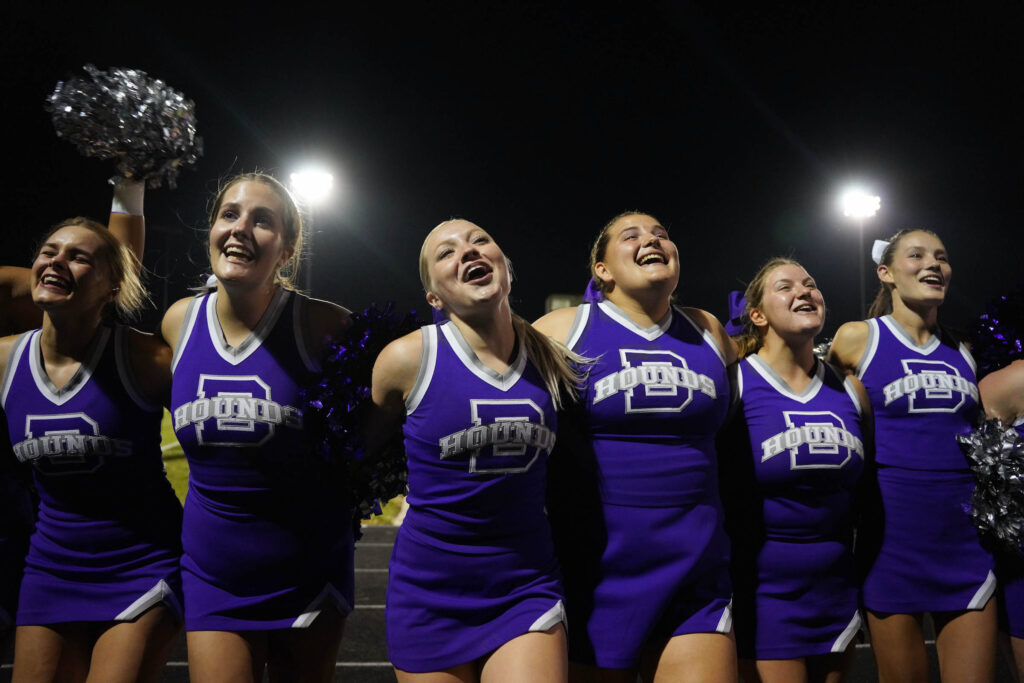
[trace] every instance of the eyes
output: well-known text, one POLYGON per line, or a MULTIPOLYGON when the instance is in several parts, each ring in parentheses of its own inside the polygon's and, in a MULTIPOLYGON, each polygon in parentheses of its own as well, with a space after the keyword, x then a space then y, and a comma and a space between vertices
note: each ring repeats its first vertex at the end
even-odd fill
MULTIPOLYGON (((257 209, 252 212, 252 220, 254 225, 268 229, 275 229, 276 225, 274 213, 266 209, 257 209)), ((239 220, 243 213, 236 207, 232 206, 222 208, 218 219, 228 222, 233 222, 239 220)))
MULTIPOLYGON (((644 236, 638 229, 627 229, 621 233, 620 237, 621 241, 631 241, 640 239, 644 236)), ((660 239, 667 240, 671 240, 666 229, 660 227, 651 230, 650 234, 660 239)))
MULTIPOLYGON (((455 249, 450 242, 446 242, 437 252, 436 261, 442 261, 455 253, 455 249)), ((492 241, 488 235, 481 233, 470 237, 469 242, 475 246, 483 246, 491 243, 492 241)))
MULTIPOLYGON (((66 251, 66 261, 85 264, 89 265, 93 263, 93 256, 86 252, 73 248, 66 251)), ((56 258, 60 252, 56 247, 47 246, 41 249, 37 258, 52 259, 56 258)))
MULTIPOLYGON (((793 282, 789 281, 781 281, 775 284, 775 291, 783 292, 792 290, 795 286, 793 282)), ((809 280, 802 283, 804 288, 814 290, 818 289, 815 281, 809 280)))
MULTIPOLYGON (((907 258, 914 259, 923 259, 928 253, 924 250, 915 249, 907 252, 907 258)), ((935 260, 944 263, 949 263, 948 255, 944 252, 936 252, 934 255, 935 260)))

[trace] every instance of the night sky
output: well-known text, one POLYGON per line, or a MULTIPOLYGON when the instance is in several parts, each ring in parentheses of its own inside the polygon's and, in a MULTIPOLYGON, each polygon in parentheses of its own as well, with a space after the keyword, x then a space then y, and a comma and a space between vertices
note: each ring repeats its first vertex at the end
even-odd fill
POLYGON ((817 279, 831 311, 825 334, 858 315, 859 235, 834 205, 842 184, 858 179, 882 197, 882 211, 866 227, 866 243, 905 227, 930 227, 946 242, 954 268, 952 292, 939 318, 955 327, 970 325, 988 299, 1021 283, 1020 217, 1024 214, 1024 50, 1024 13, 1018 3, 978 3, 954 10, 938 3, 760 3, 752 11, 734 3, 657 3, 575 8, 563 3, 445 2, 416 4, 324 3, 319 10, 281 2, 272 12, 250 5, 193 8, 165 3, 64 13, 25 3, 5 10, 2 33, 7 158, 2 170, 9 218, 3 237, 3 263, 28 266, 34 242, 48 226, 70 215, 107 216, 112 165, 81 157, 72 146, 57 139, 42 103, 57 81, 81 74, 83 64, 143 69, 193 98, 206 151, 196 168, 182 172, 177 190, 152 189, 145 199, 150 235, 146 258, 157 307, 184 295, 206 269, 202 230, 208 201, 220 178, 259 167, 284 179, 305 160, 319 161, 335 172, 336 193, 316 214, 312 294, 357 309, 387 300, 424 310, 415 261, 424 234, 442 219, 464 217, 490 230, 516 266, 513 306, 530 319, 540 315, 549 292, 580 292, 586 284, 589 243, 608 218, 628 208, 650 212, 669 227, 684 262, 677 300, 725 317, 728 290, 740 288, 773 255, 795 255, 817 279))

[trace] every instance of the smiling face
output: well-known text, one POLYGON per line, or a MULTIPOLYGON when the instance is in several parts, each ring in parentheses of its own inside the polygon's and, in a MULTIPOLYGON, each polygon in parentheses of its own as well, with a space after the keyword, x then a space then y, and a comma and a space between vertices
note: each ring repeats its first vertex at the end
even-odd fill
POLYGON ((678 252, 667 231, 654 217, 644 214, 625 214, 614 221, 604 230, 593 252, 592 272, 606 294, 620 288, 624 291, 641 290, 653 287, 664 289, 670 294, 677 287, 679 276, 678 252))
POLYGON ((763 293, 759 304, 751 306, 749 313, 750 319, 763 338, 770 331, 785 339, 795 337, 814 337, 822 331, 825 320, 825 307, 823 297, 814 280, 801 266, 795 263, 785 263, 769 270, 764 279, 763 293))
POLYGON ((925 231, 912 231, 902 235, 892 249, 892 256, 889 263, 884 262, 877 267, 878 276, 882 283, 891 287, 894 300, 898 298, 905 303, 917 303, 939 305, 944 301, 951 278, 952 271, 945 248, 937 236, 925 231))
POLYGON ((111 275, 109 246, 92 230, 80 225, 67 225, 56 230, 45 240, 32 265, 32 300, 45 311, 61 308, 72 307, 77 311, 87 312, 93 309, 98 315, 116 294, 116 285, 111 275))
POLYGON ((422 246, 420 256, 420 273, 428 303, 434 308, 457 314, 480 304, 505 300, 510 292, 511 281, 507 258, 486 231, 471 222, 463 220, 452 220, 441 224, 429 233, 422 246))
POLYGON ((252 180, 244 180, 230 185, 222 194, 210 232, 209 241, 211 267, 218 280, 226 284, 264 285, 273 283, 279 271, 292 256, 295 248, 288 244, 284 222, 286 206, 276 191, 265 183, 252 180))

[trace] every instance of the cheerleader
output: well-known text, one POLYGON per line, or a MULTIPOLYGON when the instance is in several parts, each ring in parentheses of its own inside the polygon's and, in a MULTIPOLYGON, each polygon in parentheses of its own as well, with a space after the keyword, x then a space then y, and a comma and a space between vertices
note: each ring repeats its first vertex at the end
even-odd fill
POLYGON ((979 405, 974 363, 969 351, 938 326, 938 310, 947 295, 952 271, 944 245, 934 233, 924 230, 905 230, 876 246, 877 273, 882 286, 866 321, 845 323, 838 331, 831 347, 831 359, 863 383, 869 395, 875 422, 876 473, 879 498, 858 538, 858 554, 865 558, 863 600, 881 681, 928 680, 928 666, 922 624, 923 613, 931 613, 937 635, 936 642, 942 681, 993 680, 996 635, 995 582, 992 556, 983 548, 966 512, 975 483, 954 436, 969 433, 979 405))
POLYGON ((350 511, 344 507, 328 466, 315 460, 302 432, 301 389, 315 379, 322 350, 347 325, 347 312, 330 303, 310 299, 294 291, 289 276, 301 250, 301 220, 296 206, 287 189, 271 176, 251 172, 233 178, 220 189, 210 215, 209 252, 216 288, 172 305, 163 319, 162 333, 173 349, 172 415, 175 432, 189 461, 190 484, 184 510, 182 566, 190 676, 193 682, 261 681, 266 669, 271 680, 331 681, 345 620, 353 605, 353 543, 350 511))
POLYGON ((680 271, 679 253, 666 228, 648 214, 629 212, 613 218, 601 231, 591 251, 591 273, 604 300, 548 313, 536 327, 585 357, 595 358, 579 403, 562 434, 581 434, 564 452, 552 479, 549 505, 567 590, 574 680, 634 681, 640 669, 645 679, 728 680, 736 678, 736 657, 731 621, 728 541, 723 527, 714 439, 728 411, 730 389, 726 369, 737 358, 734 344, 714 317, 704 311, 672 305, 680 271))
POLYGON ((112 322, 115 314, 126 318, 139 309, 145 299, 135 257, 108 229, 82 217, 61 222, 44 240, 31 269, 31 298, 43 312, 41 329, 0 340, 0 401, 6 414, 13 451, 19 460, 30 465, 40 501, 35 531, 31 538, 18 603, 13 681, 157 680, 180 628, 179 544, 181 507, 163 473, 160 445, 161 411, 169 396, 169 349, 156 339, 112 322))
POLYGON ((563 595, 544 505, 547 460, 556 439, 556 409, 576 388, 577 376, 569 362, 574 356, 539 333, 509 309, 511 274, 505 255, 487 232, 467 220, 450 220, 436 227, 425 239, 420 254, 420 274, 428 303, 445 320, 398 339, 383 350, 374 368, 373 394, 384 436, 402 427, 409 472, 409 509, 395 543, 390 568, 386 610, 388 649, 399 681, 565 681, 567 668, 563 595))
POLYGON ((852 508, 854 490, 865 461, 862 409, 869 404, 861 383, 815 358, 813 341, 825 323, 825 302, 813 278, 794 260, 776 258, 764 265, 746 289, 745 331, 738 341, 742 359, 736 368, 734 418, 722 438, 722 486, 731 538, 735 628, 743 680, 784 683, 797 680, 839 683, 852 660, 854 638, 861 626, 858 585, 854 574, 852 508))

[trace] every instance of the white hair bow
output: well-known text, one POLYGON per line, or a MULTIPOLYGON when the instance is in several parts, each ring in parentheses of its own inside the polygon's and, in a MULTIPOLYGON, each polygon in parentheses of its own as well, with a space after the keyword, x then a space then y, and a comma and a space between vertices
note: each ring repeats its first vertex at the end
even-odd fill
POLYGON ((889 246, 889 241, 881 240, 874 240, 871 251, 871 257, 877 266, 881 264, 882 259, 885 249, 889 246))

